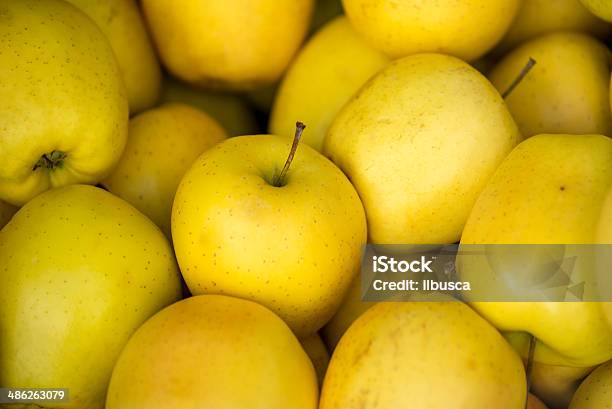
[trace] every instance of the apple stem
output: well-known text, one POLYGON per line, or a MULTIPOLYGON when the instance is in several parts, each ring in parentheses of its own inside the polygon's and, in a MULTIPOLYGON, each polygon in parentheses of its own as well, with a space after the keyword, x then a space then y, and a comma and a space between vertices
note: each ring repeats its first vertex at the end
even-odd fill
POLYGON ((526 368, 527 395, 526 397, 525 408, 526 409, 528 408, 528 400, 529 394, 531 387, 534 357, 536 342, 536 340, 534 336, 530 334, 528 355, 527 359, 526 368))
POLYGON ((291 149, 288 157, 280 173, 275 176, 273 180, 273 186, 278 187, 283 186, 285 182, 285 178, 297 150, 298 145, 303 132, 306 126, 302 122, 298 121, 296 124, 296 129, 291 149))
POLYGON ((502 93, 502 98, 507 98, 520 83, 537 63, 537 61, 530 56, 527 64, 523 68, 519 74, 506 90, 506 91, 502 93))
POLYGON ((42 167, 51 170, 62 166, 62 164, 67 155, 63 151, 53 151, 47 154, 43 154, 34 166, 32 170, 35 170, 42 167))

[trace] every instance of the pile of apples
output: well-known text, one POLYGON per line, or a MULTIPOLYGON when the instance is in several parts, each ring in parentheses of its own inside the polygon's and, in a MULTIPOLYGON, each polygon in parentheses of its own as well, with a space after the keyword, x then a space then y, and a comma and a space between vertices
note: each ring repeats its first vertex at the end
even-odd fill
POLYGON ((464 303, 440 296, 405 302, 366 303, 360 300, 359 271, 364 244, 526 243, 612 244, 612 125, 610 82, 612 59, 606 41, 612 37, 612 2, 603 0, 313 0, 0 0, 0 388, 68 388, 69 402, 41 402, 35 407, 82 409, 523 409, 612 409, 612 302, 464 303))

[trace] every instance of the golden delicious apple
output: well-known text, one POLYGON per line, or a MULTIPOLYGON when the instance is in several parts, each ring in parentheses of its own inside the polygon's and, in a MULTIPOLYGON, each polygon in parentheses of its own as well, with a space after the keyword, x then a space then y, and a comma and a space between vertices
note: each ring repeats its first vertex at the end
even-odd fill
MULTIPOLYGON (((333 316, 322 329, 322 336, 329 350, 333 351, 340 339, 353 322, 362 314, 376 303, 371 301, 363 301, 361 295, 361 278, 358 274, 352 281, 348 290, 336 312, 333 316)), ((396 299, 403 302, 407 300, 406 294, 397 293, 397 298, 391 297, 388 301, 396 299)))
POLYGON ((330 355, 323 341, 318 333, 315 333, 311 335, 301 339, 300 342, 304 350, 311 360, 314 367, 319 385, 322 385, 329 362, 330 358, 330 355))
MULTIPOLYGON (((600 226, 602 205, 612 183, 612 140, 602 135, 537 135, 523 142, 513 150, 500 166, 476 202, 463 232, 461 244, 485 243, 584 244, 601 242, 597 237, 602 229, 612 230, 612 225, 600 226)), ((592 302, 475 302, 471 305, 482 315, 502 331, 517 331, 530 333, 537 339, 534 360, 545 364, 585 367, 597 365, 612 358, 612 331, 608 321, 610 304, 592 302)), ((460 269, 463 278, 471 272, 460 269)))
POLYGON ((15 388, 68 388, 70 403, 50 404, 45 408, 104 409, 106 390, 115 361, 130 336, 146 319, 165 306, 177 300, 180 295, 180 279, 169 242, 155 225, 126 202, 99 188, 82 185, 74 185, 47 191, 27 203, 0 232, 0 281, 3 293, 0 305, 0 386, 15 388))
POLYGON ((580 0, 594 15, 609 22, 612 22, 612 3, 608 0, 580 0))
POLYGON ((161 71, 150 39, 135 0, 68 0, 92 18, 108 38, 115 54, 126 88, 131 113, 137 113, 153 106, 159 98, 161 86, 161 71))
POLYGON ((523 44, 502 59, 490 73, 489 78, 498 90, 503 91, 510 85, 529 57, 534 58, 538 63, 506 100, 507 104, 521 131, 525 137, 541 133, 599 134, 612 135, 612 121, 609 104, 610 68, 610 52, 606 46, 593 38, 581 33, 559 32, 540 37, 523 44))
POLYGON ((259 132, 259 127, 256 117, 246 102, 238 96, 233 94, 211 92, 193 88, 186 84, 182 83, 170 78, 166 78, 162 91, 161 102, 176 102, 188 104, 201 110, 215 119, 226 129, 230 136, 251 135, 259 132))
POLYGON ((579 387, 570 404, 569 409, 612 409, 612 360, 595 369, 579 387))
POLYGON ((536 394, 552 409, 566 409, 580 383, 594 368, 590 367, 583 368, 577 367, 548 365, 534 362, 533 366, 531 386, 531 390, 536 394))
POLYGON ((247 2, 240 0, 190 0, 179 2, 172 0, 142 0, 142 6, 162 60, 170 72, 187 82, 215 89, 248 90, 273 83, 281 77, 307 33, 315 0, 251 0, 247 2))
POLYGON ((366 223, 363 207, 356 192, 344 174, 321 154, 306 145, 299 146, 286 177, 280 183, 277 178, 293 145, 288 138, 269 135, 233 137, 204 152, 185 175, 176 193, 172 216, 172 235, 179 265, 192 294, 213 293, 226 294, 254 300, 261 303, 280 315, 300 337, 312 334, 325 324, 333 314, 352 279, 359 270, 362 247, 366 241, 366 223))
POLYGON ((459 239, 463 226, 478 195, 497 166, 521 138, 517 128, 500 95, 490 83, 475 69, 459 59, 439 54, 419 54, 395 61, 369 81, 341 111, 334 121, 325 140, 323 150, 349 177, 359 193, 367 213, 369 237, 373 243, 399 243, 422 244, 452 243, 459 239))
POLYGON ((119 159, 126 141, 128 114, 128 105, 122 78, 110 45, 103 34, 90 19, 75 7, 61 0, 25 0, 21 1, 3 1, 0 5, 0 36, 3 40, 0 56, 0 69, 3 74, 0 83, 0 122, 2 126, 0 145, 0 199, 19 206, 48 188, 77 183, 96 183, 106 175, 119 159))
POLYGON ((6 225, 10 220, 14 214, 17 210, 17 208, 7 203, 0 201, 0 229, 6 225))
POLYGON ((525 374, 521 358, 494 328, 465 304, 445 299, 440 302, 413 302, 379 303, 372 307, 354 322, 342 338, 333 354, 322 389, 320 409, 344 409, 348 408, 379 409, 405 408, 456 409, 492 408, 501 409, 523 409, 527 395, 525 374))
POLYGON ((113 372, 109 388, 106 409, 189 409, 193 408, 238 409, 317 409, 317 380, 312 364, 295 337, 283 321, 263 306, 250 301, 219 295, 204 295, 188 298, 170 306, 155 315, 137 330, 124 349, 113 372))
POLYGON ((492 48, 502 37, 508 29, 519 9, 522 0, 441 0, 437 1, 407 0, 400 1, 392 0, 343 0, 344 9, 347 16, 356 30, 375 47, 395 58, 423 52, 436 52, 453 55, 469 61, 479 58, 492 48))
POLYGON ((503 54, 520 43, 538 36, 552 32, 566 30, 579 31, 591 34, 599 38, 605 39, 612 31, 612 26, 596 17, 577 0, 527 0, 522 2, 519 12, 507 33, 503 39, 494 50, 496 54, 503 54))
POLYGON ((213 119, 198 109, 182 104, 175 103, 165 105, 145 112, 131 119, 128 133, 129 137, 123 156, 111 175, 102 182, 108 190, 130 203, 150 218, 170 237, 170 224, 172 205, 176 190, 184 174, 201 153, 227 137, 222 127, 213 119))
POLYGON ((303 141, 317 150, 321 150, 324 138, 333 120, 341 109, 366 81, 388 64, 389 60, 385 55, 368 45, 353 29, 345 17, 338 17, 314 35, 297 56, 284 77, 276 97, 270 119, 269 129, 272 134, 292 136, 297 118, 309 125, 304 131, 303 141))

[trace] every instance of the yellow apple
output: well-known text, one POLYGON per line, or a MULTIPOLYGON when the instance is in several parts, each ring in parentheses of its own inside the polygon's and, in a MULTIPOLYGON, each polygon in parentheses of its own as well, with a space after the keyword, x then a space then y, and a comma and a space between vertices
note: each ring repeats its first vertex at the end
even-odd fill
POLYGON ((612 360, 595 369, 583 382, 572 399, 569 409, 608 409, 612 408, 612 360))
POLYGON ((304 350, 311 360, 317 376, 318 384, 322 385, 329 362, 330 356, 326 346, 318 333, 316 333, 301 339, 300 342, 304 350))
POLYGON ((523 409, 527 394, 524 368, 521 359, 496 329, 463 303, 446 299, 439 302, 413 302, 379 303, 368 310, 354 322, 339 342, 330 362, 321 395, 320 409, 427 408, 431 409, 470 408, 523 409))
POLYGON ((369 81, 338 114, 326 137, 323 150, 349 177, 359 193, 367 213, 369 238, 374 243, 396 243, 427 244, 450 243, 457 241, 476 198, 498 165, 521 138, 517 128, 502 98, 492 85, 475 69, 459 59, 439 54, 419 54, 395 61, 369 81))
POLYGON ((610 53, 607 47, 592 37, 580 33, 560 32, 539 37, 523 44, 503 58, 489 74, 489 78, 498 90, 503 91, 510 85, 530 57, 536 60, 537 64, 505 100, 523 135, 527 137, 541 133, 599 134, 612 135, 612 120, 609 104, 610 68, 610 53))
MULTIPOLYGON (((599 135, 537 135, 523 142, 513 150, 500 166, 476 202, 463 232, 461 244, 497 243, 506 244, 526 243, 541 244, 585 244, 603 242, 597 237, 604 231, 611 232, 612 224, 600 225, 603 204, 612 184, 612 139, 599 135)), ((552 365, 587 367, 599 364, 612 358, 612 330, 609 322, 610 304, 594 302, 474 302, 471 306, 502 331, 531 333, 537 340, 534 358, 536 362, 552 365)), ((463 278, 469 278, 470 270, 459 268, 463 278)))
POLYGON ((317 409, 317 380, 312 364, 295 337, 283 321, 263 306, 250 301, 219 295, 204 295, 189 298, 169 306, 144 323, 131 338, 122 353, 113 372, 109 388, 106 409, 190 409, 194 408, 237 409, 317 409))
POLYGON ((162 60, 170 72, 179 78, 190 83, 216 89, 247 90, 274 83, 282 75, 307 33, 315 0, 251 0, 247 2, 240 0, 209 0, 205 2, 194 0, 179 2, 171 0, 142 0, 142 6, 162 60))
POLYGON ((161 71, 150 39, 135 0, 68 0, 92 18, 108 38, 115 54, 126 88, 131 113, 137 113, 154 106, 160 96, 161 82, 161 71))
MULTIPOLYGON (((329 350, 333 351, 339 341, 346 331, 355 320, 376 303, 371 301, 363 301, 361 294, 361 278, 359 274, 353 280, 348 290, 336 312, 323 328, 321 332, 324 340, 329 350)), ((409 298, 406 294, 397 293, 396 297, 391 297, 386 301, 391 301, 396 300, 404 302, 409 298)))
POLYGON ((400 1, 390 0, 343 0, 344 9, 347 16, 356 30, 375 47, 395 58, 423 52, 436 52, 453 55, 469 61, 479 58, 492 48, 502 37, 508 29, 519 9, 522 0, 441 0, 437 1, 407 0, 400 1))
POLYGON ((6 225, 10 220, 14 214, 17 210, 17 208, 7 203, 0 201, 0 229, 6 225))
POLYGON ((152 220, 170 237, 170 224, 172 205, 176 190, 184 174, 201 153, 227 137, 222 127, 213 119, 201 111, 187 105, 175 103, 149 110, 131 119, 128 133, 129 137, 123 156, 111 175, 102 182, 109 191, 130 203, 152 220))
POLYGON ((612 4, 607 0, 580 0, 594 15, 609 22, 612 22, 612 4))
POLYGON ((363 207, 356 192, 344 174, 327 159, 307 145, 300 145, 285 178, 279 183, 276 179, 292 147, 289 138, 269 135, 233 137, 204 152, 185 175, 176 193, 172 216, 172 236, 180 268, 192 294, 212 293, 227 294, 260 302, 282 317, 300 337, 315 333, 332 316, 351 280, 359 272, 361 250, 366 240, 366 225, 363 207))
POLYGON ((524 0, 517 16, 503 39, 495 49, 495 54, 503 54, 520 43, 541 35, 557 31, 567 30, 584 32, 595 36, 604 39, 612 32, 612 25, 606 23, 593 15, 581 4, 580 0, 524 0))
POLYGON ((169 242, 155 225, 126 202, 99 188, 82 185, 73 185, 47 191, 27 203, 0 233, 0 281, 3 293, 0 304, 0 386, 15 388, 69 388, 69 403, 45 404, 45 408, 89 409, 103 409, 107 387, 115 361, 131 334, 151 315, 180 297, 180 279, 169 242))
POLYGON ((385 55, 368 45, 353 29, 345 17, 338 17, 318 31, 299 53, 287 72, 277 93, 270 119, 269 129, 272 134, 291 136, 294 130, 295 121, 299 119, 308 125, 304 132, 303 141, 317 150, 321 150, 324 138, 333 120, 341 109, 366 81, 388 64, 389 60, 385 55))
POLYGON ((200 90, 170 78, 167 78, 164 82, 161 99, 162 102, 176 102, 188 104, 197 108, 216 119, 231 136, 249 135, 259 133, 259 127, 257 120, 253 112, 246 102, 238 96, 233 94, 221 93, 200 90))
POLYGON ((0 17, 0 37, 3 41, 0 63, 3 74, 0 83, 0 122, 3 126, 0 147, 0 199, 19 206, 38 194, 52 187, 78 183, 98 183, 118 161, 126 141, 128 114, 128 105, 122 78, 110 45, 101 31, 90 19, 75 7, 61 0, 25 0, 3 2, 0 17))

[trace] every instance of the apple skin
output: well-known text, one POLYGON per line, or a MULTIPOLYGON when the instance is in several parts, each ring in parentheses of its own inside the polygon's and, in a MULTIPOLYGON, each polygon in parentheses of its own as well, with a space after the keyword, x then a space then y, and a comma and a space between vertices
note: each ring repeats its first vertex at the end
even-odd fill
POLYGON ((612 22, 612 5, 609 1, 605 0, 580 0, 584 6, 588 8, 593 14, 600 18, 609 22, 612 22))
MULTIPOLYGON (((361 278, 358 274, 352 281, 348 291, 344 297, 340 306, 334 315, 321 330, 322 337, 330 351, 333 351, 343 335, 353 322, 362 314, 378 302, 363 301, 361 297, 361 278)), ((390 298, 386 301, 392 302, 396 299, 402 302, 406 301, 406 294, 398 293, 390 298)))
POLYGON ((245 3, 241 0, 188 0, 179 3, 173 0, 142 0, 141 4, 160 57, 169 72, 183 81, 208 89, 246 91, 271 84, 279 80, 307 34, 315 0, 251 0, 245 3))
POLYGON ((522 0, 438 0, 434 1, 410 0, 395 1, 391 0, 343 0, 344 11, 355 29, 373 46, 394 58, 426 52, 437 52, 455 56, 467 61, 473 61, 485 54, 501 39, 510 26, 521 5, 522 0))
POLYGON ((114 51, 126 87, 130 110, 132 114, 140 112, 155 105, 159 97, 161 88, 161 70, 153 46, 137 4, 134 0, 67 0, 94 20, 107 37, 114 51))
POLYGON ((163 105, 140 114, 130 120, 128 141, 120 161, 111 174, 101 182, 109 191, 130 203, 150 218, 170 237, 170 224, 172 204, 176 190, 184 174, 203 151, 226 138, 226 132, 214 119, 197 109, 184 104, 175 103, 163 105))
POLYGON ((72 185, 47 191, 26 204, 0 232, 0 279, 3 295, 0 299, 0 356, 7 359, 0 359, 0 386, 16 388, 69 388, 70 403, 47 404, 46 408, 81 409, 103 409, 106 390, 115 361, 131 334, 151 315, 180 298, 180 278, 170 244, 160 230, 149 220, 126 202, 99 188, 82 185, 72 185))
POLYGON ((321 396, 320 409, 364 408, 427 408, 432 409, 471 408, 523 409, 527 392, 523 363, 518 355, 495 328, 463 303, 446 298, 436 302, 420 301, 416 302, 378 303, 366 311, 354 322, 341 339, 334 352, 325 378, 321 396))
MULTIPOLYGON (((462 235, 461 244, 527 244, 577 244, 612 243, 603 239, 607 230, 609 238, 612 225, 606 223, 602 211, 612 182, 612 139, 601 135, 538 135, 524 141, 513 150, 500 166, 476 202, 462 235)), ((612 333, 609 322, 611 303, 597 302, 472 302, 471 306, 500 330, 510 332, 528 332, 537 338, 534 360, 549 365, 581 367, 595 366, 612 358, 612 333)), ((459 262, 458 266, 462 279, 469 279, 470 269, 459 262)), ((584 278, 588 282, 593 269, 587 269, 584 278)))
POLYGON ((0 149, 0 199, 19 206, 38 194, 50 188, 78 183, 94 184, 100 181, 118 161, 126 142, 128 119, 128 103, 124 84, 112 49, 107 39, 93 21, 74 6, 59 0, 24 0, 3 2, 3 12, 0 17, 0 38, 4 39, 0 62, 0 66, 5 74, 0 82, 0 122, 3 128, 0 149), (56 163, 52 169, 38 165, 43 155, 54 156, 56 163))
POLYGON ((583 382, 582 382, 571 401, 569 409, 612 409, 612 360, 596 368, 583 382))
POLYGON ((201 295, 185 299, 162 310, 142 325, 130 339, 117 362, 109 387, 106 409, 183 409, 202 408, 237 409, 316 409, 318 398, 316 374, 309 358, 292 332, 280 318, 264 307, 251 301, 221 295, 201 295))
POLYGON ((394 61, 368 81, 343 108, 335 119, 324 141, 323 152, 346 173, 360 195, 367 213, 369 241, 376 244, 444 244, 458 241, 473 204, 498 165, 522 138, 501 96, 482 74, 466 63, 456 58, 440 54, 417 54, 394 61))
POLYGON ((270 118, 269 130, 272 134, 288 136, 293 135, 296 117, 308 125, 303 134, 302 141, 320 151, 326 134, 335 117, 342 108, 367 81, 389 63, 390 59, 364 41, 351 26, 346 17, 342 16, 327 24, 308 41, 293 61, 282 81, 276 96, 270 118))
POLYGON ((518 14, 501 42, 494 48, 493 55, 502 56, 519 44, 536 37, 556 31, 577 31, 590 34, 598 38, 605 39, 612 33, 612 26, 596 17, 578 0, 529 0, 523 2, 518 14))
POLYGON ((503 57, 491 71, 488 76, 495 87, 501 92, 507 89, 530 58, 536 59, 537 63, 529 73, 505 100, 522 133, 526 137, 544 133, 571 134, 597 134, 608 135, 612 134, 612 118, 609 107, 610 59, 610 51, 603 43, 588 35, 576 32, 555 32, 525 42, 503 57))
POLYGON ((364 210, 357 193, 344 174, 326 158, 307 145, 299 145, 283 187, 271 185, 274 174, 282 169, 291 148, 291 140, 279 136, 259 135, 230 138, 203 153, 183 178, 176 193, 172 216, 172 235, 176 253, 185 281, 193 294, 217 293, 259 301, 283 318, 299 337, 310 335, 324 325, 334 313, 353 278, 359 271, 362 248, 366 241, 366 224, 364 210))

